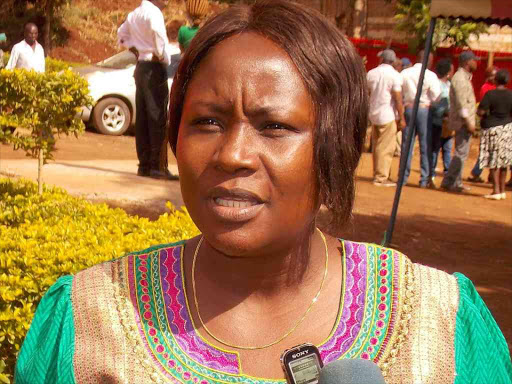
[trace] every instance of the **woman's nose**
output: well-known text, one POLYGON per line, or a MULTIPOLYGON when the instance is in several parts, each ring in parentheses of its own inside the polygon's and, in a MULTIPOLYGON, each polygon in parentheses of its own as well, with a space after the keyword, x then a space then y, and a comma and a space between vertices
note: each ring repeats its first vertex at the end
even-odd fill
POLYGON ((216 166, 223 171, 229 173, 234 173, 242 171, 247 171, 252 172, 256 170, 258 161, 257 150, 258 147, 255 133, 253 129, 247 125, 242 124, 238 124, 227 129, 222 136, 217 153, 216 166))

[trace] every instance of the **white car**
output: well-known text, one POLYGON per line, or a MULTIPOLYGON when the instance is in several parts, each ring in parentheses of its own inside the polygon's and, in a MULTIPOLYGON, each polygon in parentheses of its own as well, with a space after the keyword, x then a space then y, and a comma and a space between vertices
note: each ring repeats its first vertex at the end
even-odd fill
MULTIPOLYGON (((135 104, 135 87, 134 72, 136 64, 136 59, 134 54, 127 50, 89 66, 76 68, 75 71, 84 77, 89 83, 90 94, 95 103, 92 109, 86 107, 82 108, 81 118, 86 123, 92 120, 94 128, 100 133, 107 135, 122 135, 135 124, 136 109, 135 104)), ((171 65, 167 67, 169 89, 171 88, 172 80, 180 59, 179 48, 173 46, 175 54, 171 55, 171 65)))

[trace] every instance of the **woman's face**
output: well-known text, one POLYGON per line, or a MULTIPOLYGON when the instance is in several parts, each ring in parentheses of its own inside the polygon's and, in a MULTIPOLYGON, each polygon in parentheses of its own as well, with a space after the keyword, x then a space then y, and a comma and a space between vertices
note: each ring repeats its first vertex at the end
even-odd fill
POLYGON ((284 50, 269 40, 254 33, 244 33, 225 40, 217 45, 200 64, 190 83, 185 97, 177 145, 177 159, 183 198, 192 218, 213 247, 229 256, 258 256, 285 249, 294 245, 300 235, 311 226, 319 205, 313 161, 314 114, 312 101, 296 68, 284 50))

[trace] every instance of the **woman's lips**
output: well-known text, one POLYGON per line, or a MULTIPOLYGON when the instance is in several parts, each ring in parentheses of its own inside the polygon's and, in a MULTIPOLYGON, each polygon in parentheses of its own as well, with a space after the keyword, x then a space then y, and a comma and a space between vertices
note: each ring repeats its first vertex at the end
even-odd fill
POLYGON ((226 222, 238 223, 250 220, 257 216, 265 205, 255 199, 249 199, 229 197, 216 197, 209 199, 212 212, 219 220, 226 222))

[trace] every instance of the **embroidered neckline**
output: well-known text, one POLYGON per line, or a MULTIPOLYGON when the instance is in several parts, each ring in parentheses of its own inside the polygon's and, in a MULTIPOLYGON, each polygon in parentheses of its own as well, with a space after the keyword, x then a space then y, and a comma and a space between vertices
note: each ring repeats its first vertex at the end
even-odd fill
MULTIPOLYGON (((148 250, 129 255, 113 263, 113 273, 118 275, 119 289, 116 293, 116 302, 127 337, 140 358, 141 364, 155 382, 178 382, 185 381, 197 384, 212 382, 234 383, 241 381, 254 384, 269 383, 281 383, 285 381, 257 378, 246 375, 241 372, 238 352, 222 349, 209 343, 195 330, 183 283, 183 243, 166 246, 154 247, 148 250), (118 263, 121 268, 115 268, 118 263)), ((328 338, 319 347, 324 364, 340 358, 365 358, 377 363, 385 375, 397 356, 400 345, 406 334, 410 317, 412 294, 412 277, 411 262, 404 256, 394 251, 369 244, 341 241, 343 252, 343 274, 342 291, 336 323, 328 338)))

